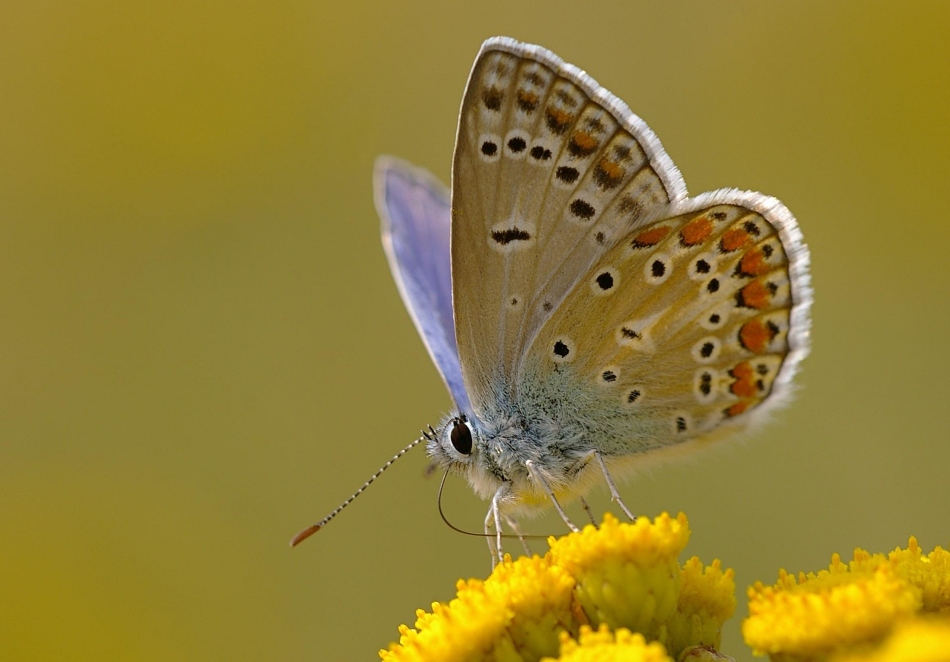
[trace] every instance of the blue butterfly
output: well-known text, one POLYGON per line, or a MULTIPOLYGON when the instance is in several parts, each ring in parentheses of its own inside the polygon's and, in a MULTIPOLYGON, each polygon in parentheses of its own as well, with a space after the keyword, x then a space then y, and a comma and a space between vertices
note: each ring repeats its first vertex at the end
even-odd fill
POLYGON ((454 400, 455 410, 423 438, 435 465, 465 477, 476 492, 491 503, 484 526, 494 554, 500 558, 502 521, 516 527, 514 517, 553 504, 570 528, 576 529, 559 502, 581 497, 594 484, 605 481, 615 502, 632 518, 617 491, 610 472, 629 472, 647 461, 686 452, 751 424, 788 397, 793 376, 808 350, 811 295, 808 252, 794 217, 779 200, 757 193, 725 188, 688 198, 684 181, 652 130, 621 101, 583 72, 542 48, 501 37, 486 40, 476 59, 461 106, 450 192, 430 173, 388 156, 377 160, 375 194, 385 249, 402 298, 454 400))

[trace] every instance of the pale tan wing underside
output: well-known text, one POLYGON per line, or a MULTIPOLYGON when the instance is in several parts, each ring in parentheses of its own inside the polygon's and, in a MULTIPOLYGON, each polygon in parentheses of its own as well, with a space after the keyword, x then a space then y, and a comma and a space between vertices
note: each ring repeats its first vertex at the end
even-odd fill
POLYGON ((474 65, 461 109, 453 172, 452 208, 452 272, 457 341, 464 379, 475 409, 495 396, 493 389, 511 389, 526 347, 578 279, 614 243, 655 210, 685 197, 685 185, 653 133, 621 102, 585 74, 544 49, 504 39, 487 41, 474 65))
POLYGON ((706 194, 679 206, 690 211, 637 228, 600 257, 538 335, 529 352, 528 363, 537 367, 542 382, 555 371, 571 371, 578 381, 589 384, 603 401, 600 411, 607 412, 617 407, 629 414, 626 430, 616 430, 618 441, 631 446, 614 449, 620 454, 675 444, 708 433, 724 424, 743 423, 756 411, 780 397, 807 345, 807 308, 811 297, 806 275, 807 255, 793 218, 778 201, 759 194, 725 190, 706 194))

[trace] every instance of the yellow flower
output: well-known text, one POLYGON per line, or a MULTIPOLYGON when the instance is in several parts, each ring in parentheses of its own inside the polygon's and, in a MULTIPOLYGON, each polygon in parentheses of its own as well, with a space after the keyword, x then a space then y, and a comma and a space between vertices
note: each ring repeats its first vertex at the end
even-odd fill
POLYGON ((575 597, 592 624, 606 623, 612 629, 623 627, 642 634, 652 641, 664 637, 663 626, 671 617, 677 605, 680 585, 680 568, 676 558, 688 541, 689 531, 685 515, 674 520, 665 514, 657 518, 655 524, 643 517, 631 524, 622 524, 608 514, 599 530, 589 525, 580 532, 551 542, 551 549, 548 555, 552 562, 566 569, 577 581, 575 597))
POLYGON ((880 567, 890 567, 897 576, 921 590, 922 611, 950 614, 950 552, 939 547, 926 556, 922 552, 915 537, 910 537, 907 550, 896 549, 886 556, 879 554, 872 555, 863 550, 855 549, 854 560, 849 564, 852 572, 873 570, 880 567))
POLYGON ((381 651, 381 658, 388 660, 442 660, 451 661, 492 659, 489 655, 496 647, 506 625, 507 615, 485 592, 482 582, 472 581, 466 582, 460 581, 458 585, 458 597, 447 604, 433 603, 431 614, 418 609, 415 630, 404 625, 399 628, 401 634, 399 647, 388 651, 381 651))
POLYGON ((681 575, 681 586, 677 608, 668 622, 669 638, 667 646, 671 651, 680 651, 690 646, 708 646, 718 649, 720 645, 722 624, 734 614, 736 606, 734 575, 732 569, 723 570, 720 561, 714 560, 711 566, 704 567, 698 557, 693 557, 684 564, 681 575))
POLYGON ((663 643, 675 658, 690 645, 720 646, 722 625, 735 611, 735 588, 732 570, 723 572, 718 561, 705 570, 698 559, 692 559, 681 569, 676 559, 688 541, 690 533, 685 515, 680 514, 676 519, 664 514, 652 521, 642 517, 632 524, 622 524, 608 514, 599 530, 589 526, 580 533, 552 542, 549 557, 577 579, 575 597, 592 624, 606 623, 611 629, 625 628, 641 633, 649 640, 663 643))
POLYGON ((687 520, 683 514, 674 519, 665 514, 651 521, 645 517, 624 525, 608 514, 599 528, 591 526, 556 540, 550 539, 551 550, 543 557, 520 558, 514 561, 507 557, 484 582, 477 580, 459 581, 457 597, 447 604, 435 604, 431 613, 418 612, 415 628, 400 627, 400 641, 379 654, 386 661, 419 660, 534 660, 557 654, 560 637, 576 636, 584 625, 605 625, 621 634, 619 627, 642 634, 647 640, 661 643, 676 658, 687 646, 719 646, 722 623, 733 614, 735 602, 732 570, 723 571, 718 561, 706 568, 694 557, 682 569, 676 559, 690 537, 687 520))
POLYGON ((497 566, 489 579, 483 582, 475 579, 459 581, 457 597, 447 604, 434 603, 432 613, 418 610, 415 630, 401 625, 399 643, 380 653, 381 659, 394 662, 433 660, 460 661, 499 660, 535 660, 558 651, 558 630, 575 625, 571 611, 574 580, 562 570, 536 556, 513 561, 509 558, 497 566))
POLYGON ((606 624, 602 624, 597 632, 586 626, 582 627, 578 641, 563 633, 561 639, 561 654, 559 658, 545 658, 542 662, 673 662, 662 645, 655 642, 648 644, 642 635, 633 633, 623 627, 612 634, 606 624))
POLYGON ((890 636, 877 648, 869 652, 849 654, 835 657, 833 662, 950 662, 950 621, 930 618, 919 618, 897 624, 890 636))
POLYGON ((871 574, 851 575, 822 571, 817 575, 800 576, 799 582, 783 571, 775 587, 767 587, 758 582, 749 591, 749 616, 743 624, 743 636, 757 654, 784 655, 803 660, 823 657, 837 649, 883 636, 898 618, 911 616, 919 606, 919 595, 889 572, 881 571, 871 574))
POLYGON ((507 633, 513 651, 520 651, 524 659, 535 659, 558 649, 558 632, 565 628, 577 629, 572 609, 572 593, 575 583, 573 578, 562 569, 549 563, 546 559, 535 556, 528 558, 521 558, 513 562, 509 558, 497 567, 485 583, 486 588, 495 598, 498 604, 503 604, 510 615, 507 625, 507 633))
POLYGON ((782 571, 775 586, 766 586, 757 582, 749 591, 749 616, 743 624, 744 639, 758 654, 767 653, 777 660, 823 660, 834 654, 844 654, 874 645, 886 637, 896 625, 921 613, 948 613, 950 609, 950 555, 939 547, 925 557, 912 537, 906 550, 898 549, 886 556, 857 549, 851 563, 844 563, 836 553, 828 570, 796 577, 782 571))

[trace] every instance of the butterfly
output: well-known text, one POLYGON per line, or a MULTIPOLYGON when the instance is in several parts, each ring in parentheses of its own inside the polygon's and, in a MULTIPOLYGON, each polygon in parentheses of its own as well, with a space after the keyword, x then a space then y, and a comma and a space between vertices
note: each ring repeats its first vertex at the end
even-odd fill
POLYGON ((380 157, 375 168, 375 201, 382 220, 383 242, 399 291, 453 399, 456 409, 424 437, 434 465, 466 478, 476 493, 491 502, 484 528, 494 555, 500 557, 502 523, 552 504, 575 531, 559 502, 584 495, 592 485, 605 480, 614 500, 632 517, 616 490, 610 472, 627 472, 646 460, 686 452, 756 421, 788 397, 792 378, 808 351, 811 295, 808 252, 794 217, 780 201, 756 192, 724 188, 688 198, 684 181, 652 130, 621 101, 584 72, 541 47, 498 36, 484 42, 469 77, 460 112, 450 192, 431 174, 396 158, 380 157))

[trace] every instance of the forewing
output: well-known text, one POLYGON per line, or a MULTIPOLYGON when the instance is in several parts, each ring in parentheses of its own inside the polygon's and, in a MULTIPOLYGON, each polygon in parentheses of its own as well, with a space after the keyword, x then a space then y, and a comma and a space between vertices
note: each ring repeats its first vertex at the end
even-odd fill
POLYGON ((749 422, 750 418, 782 400, 800 360, 807 354, 811 297, 807 252, 793 216, 778 200, 754 193, 722 189, 673 206, 669 217, 635 229, 597 260, 543 329, 530 349, 528 361, 539 370, 542 384, 555 373, 566 373, 594 395, 603 426, 590 441, 611 455, 628 455, 701 437, 720 429, 749 422))
POLYGON ((475 407, 496 397, 500 388, 510 391, 527 346, 579 277, 622 235, 657 209, 685 197, 685 185, 652 131, 619 100, 581 71, 543 48, 497 37, 484 43, 471 73, 461 108, 453 172, 452 208, 452 262, 458 346, 464 380, 475 407))
POLYGON ((425 170, 391 157, 380 157, 376 163, 374 175, 375 201, 381 219, 383 245, 400 294, 432 358, 448 387, 457 406, 468 412, 470 407, 463 383, 456 342, 453 318, 450 259, 450 226, 451 220, 449 192, 445 186, 425 170))

